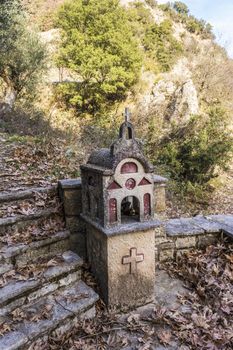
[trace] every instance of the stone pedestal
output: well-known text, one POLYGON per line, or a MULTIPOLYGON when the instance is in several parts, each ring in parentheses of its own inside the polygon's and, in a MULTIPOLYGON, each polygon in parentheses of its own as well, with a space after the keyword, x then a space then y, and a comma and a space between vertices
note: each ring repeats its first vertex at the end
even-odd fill
POLYGON ((154 228, 158 225, 157 221, 124 225, 115 229, 105 229, 92 222, 86 218, 87 224, 87 247, 88 261, 90 262, 92 271, 97 279, 101 292, 102 298, 109 308, 117 308, 124 310, 136 307, 153 301, 154 296, 155 274, 155 252, 154 248, 155 242, 155 237, 154 228))

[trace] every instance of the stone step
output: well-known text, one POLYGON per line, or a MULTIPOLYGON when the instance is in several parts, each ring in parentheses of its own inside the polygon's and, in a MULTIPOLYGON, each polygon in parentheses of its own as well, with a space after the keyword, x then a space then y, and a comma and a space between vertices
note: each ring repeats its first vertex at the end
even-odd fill
MULTIPOLYGON (((36 274, 31 278, 24 280, 21 279, 26 277, 17 270, 11 270, 10 276, 12 276, 5 286, 0 289, 0 316, 5 315, 17 308, 33 302, 42 296, 47 295, 62 287, 67 286, 81 279, 81 269, 83 261, 78 255, 70 251, 66 251, 60 256, 54 257, 48 264, 48 260, 40 264, 31 266, 31 270, 36 274), (53 266, 48 266, 52 263, 53 266)), ((25 267, 30 269, 30 265, 25 267)))
POLYGON ((5 246, 0 248, 0 263, 2 267, 4 264, 6 269, 8 265, 13 265, 22 266, 28 263, 36 260, 40 257, 49 257, 63 252, 66 250, 70 249, 70 232, 66 230, 58 232, 45 239, 43 239, 27 244, 16 244, 9 246, 5 246))
POLYGON ((26 226, 30 224, 32 222, 38 221, 38 220, 51 217, 56 214, 60 211, 56 208, 48 208, 46 209, 40 210, 34 213, 27 215, 17 215, 12 217, 0 218, 0 234, 4 234, 6 230, 8 227, 12 227, 17 225, 17 228, 21 228, 26 226))
POLYGON ((36 193, 43 194, 47 194, 56 195, 57 193, 57 186, 53 185, 55 186, 41 187, 37 187, 24 190, 14 191, 6 191, 1 193, 0 196, 0 203, 6 203, 14 201, 22 200, 32 198, 34 197, 36 193))
POLYGON ((21 320, 15 321, 9 318, 4 320, 6 325, 8 324, 12 330, 4 334, 0 339, 0 349, 9 350, 27 350, 33 342, 35 345, 43 336, 44 339, 50 335, 56 336, 56 329, 59 333, 67 331, 80 319, 95 317, 95 304, 99 298, 95 292, 82 281, 78 281, 73 285, 68 287, 63 290, 59 290, 45 298, 41 298, 37 303, 28 307, 22 308, 21 320))

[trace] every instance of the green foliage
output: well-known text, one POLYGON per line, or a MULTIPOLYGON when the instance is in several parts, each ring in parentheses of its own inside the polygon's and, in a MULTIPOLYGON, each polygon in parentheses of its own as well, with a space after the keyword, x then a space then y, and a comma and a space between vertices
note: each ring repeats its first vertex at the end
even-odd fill
POLYGON ((208 23, 202 19, 200 20, 189 14, 189 10, 186 4, 182 2, 178 1, 173 3, 169 2, 168 3, 159 5, 160 8, 164 11, 168 13, 173 20, 183 23, 188 31, 195 34, 200 35, 203 39, 210 38, 214 38, 214 36, 212 32, 212 26, 208 23))
POLYGON ((45 63, 46 55, 44 45, 40 42, 39 38, 35 33, 28 29, 27 20, 26 16, 19 0, 5 0, 1 1, 0 12, 0 77, 4 83, 6 90, 13 92, 18 98, 26 96, 31 96, 35 93, 37 84, 45 67, 45 63))
POLYGON ((68 68, 74 74, 74 82, 70 84, 64 84, 60 87, 60 91, 68 103, 75 107, 80 112, 85 112, 94 113, 98 111, 105 105, 110 104, 124 99, 128 90, 136 82, 141 65, 141 60, 137 44, 133 39, 132 31, 127 19, 127 15, 124 9, 120 7, 118 0, 76 0, 65 3, 61 8, 58 15, 58 24, 62 31, 62 43, 60 53, 57 61, 60 66, 68 68))
POLYGON ((135 41, 139 41, 139 46, 144 49, 144 66, 154 70, 157 73, 161 71, 165 71, 169 70, 176 60, 179 55, 182 51, 182 45, 173 37, 173 33, 171 21, 166 20, 159 24, 155 23, 154 19, 149 9, 145 7, 144 3, 140 2, 131 3, 131 7, 128 11, 128 17, 134 32, 135 41))
POLYGON ((157 1, 155 0, 146 0, 146 2, 145 0, 146 4, 152 8, 156 8, 157 4, 157 1))
POLYGON ((186 23, 186 27, 189 32, 197 34, 202 35, 203 38, 206 38, 211 37, 212 29, 212 28, 211 24, 208 23, 201 19, 201 20, 196 19, 194 16, 189 16, 186 23))
POLYGON ((154 59, 158 61, 161 71, 168 71, 172 65, 175 61, 177 57, 182 51, 182 47, 180 43, 173 37, 172 32, 172 25, 169 20, 165 20, 160 24, 153 23, 146 29, 145 34, 143 41, 144 47, 154 59))
POLYGON ((182 2, 178 1, 174 2, 174 3, 173 7, 176 12, 183 15, 188 15, 189 11, 188 7, 187 6, 187 5, 182 2))
MULTIPOLYGON (((213 107, 209 112, 207 116, 193 116, 185 126, 173 126, 171 131, 168 136, 163 137, 159 144, 156 144, 159 150, 159 154, 154 157, 154 161, 158 163, 166 166, 172 178, 183 184, 194 186, 205 186, 209 180, 217 175, 217 170, 226 169, 229 161, 233 153, 233 139, 230 135, 227 126, 227 119, 223 110, 219 107, 213 107)), ((154 142, 149 140, 148 147, 152 158, 154 151, 154 142)))

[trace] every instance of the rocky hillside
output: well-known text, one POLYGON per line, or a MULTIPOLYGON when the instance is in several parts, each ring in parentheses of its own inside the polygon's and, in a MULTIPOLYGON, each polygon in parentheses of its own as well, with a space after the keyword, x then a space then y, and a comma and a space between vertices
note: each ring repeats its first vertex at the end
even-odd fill
MULTIPOLYGON (((137 119, 140 114, 140 118, 143 122, 153 115, 174 122, 186 121, 190 116, 205 111, 208 106, 214 103, 220 102, 228 110, 232 111, 233 89, 233 61, 227 57, 225 50, 217 45, 212 34, 204 34, 186 27, 185 20, 177 15, 174 10, 167 10, 164 5, 160 6, 154 1, 140 1, 120 0, 121 5, 127 8, 138 8, 138 16, 148 16, 148 13, 144 14, 137 4, 141 2, 145 11, 149 13, 154 22, 159 25, 168 19, 172 24, 172 35, 180 44, 182 48, 182 52, 174 60, 170 68, 165 71, 160 68, 155 69, 148 58, 145 59, 139 82, 123 104, 129 104, 137 119)), ((46 43, 51 55, 50 69, 45 79, 51 83, 56 83, 60 80, 65 81, 72 81, 70 74, 65 68, 59 70, 54 63, 53 57, 59 44, 59 28, 54 28, 53 19, 57 9, 65 0, 57 0, 49 1, 45 0, 37 1, 23 0, 29 10, 30 14, 42 30, 41 37, 46 43)))

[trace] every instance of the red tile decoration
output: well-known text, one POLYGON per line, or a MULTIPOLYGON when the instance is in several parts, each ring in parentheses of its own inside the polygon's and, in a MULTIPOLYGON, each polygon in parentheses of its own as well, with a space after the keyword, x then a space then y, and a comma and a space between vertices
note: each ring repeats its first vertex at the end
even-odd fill
POLYGON ((147 185, 151 184, 151 182, 149 181, 144 177, 140 182, 138 185, 138 186, 147 185))
POLYGON ((125 185, 127 189, 132 190, 136 185, 136 181, 132 178, 131 178, 127 180, 125 184, 125 185))
POLYGON ((131 173, 136 173, 138 172, 138 168, 136 164, 132 162, 127 162, 123 164, 121 168, 121 172, 122 174, 131 173))
POLYGON ((110 223, 113 223, 117 221, 117 202, 115 198, 111 198, 109 201, 109 219, 110 223))
POLYGON ((143 200, 144 204, 144 216, 146 217, 151 215, 151 202, 150 197, 151 197, 149 193, 145 193, 147 194, 144 194, 143 200))
POLYGON ((113 181, 108 187, 108 188, 106 189, 111 190, 122 188, 116 181, 113 181))

